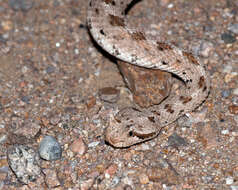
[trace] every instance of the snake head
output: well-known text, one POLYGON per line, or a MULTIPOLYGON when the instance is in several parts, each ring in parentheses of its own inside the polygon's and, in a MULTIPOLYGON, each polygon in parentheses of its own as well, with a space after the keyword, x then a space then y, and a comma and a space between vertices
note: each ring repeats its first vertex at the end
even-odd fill
POLYGON ((119 118, 112 115, 110 115, 109 124, 109 125, 106 130, 105 136, 105 140, 114 147, 128 147, 148 140, 157 136, 158 132, 160 131, 158 127, 154 121, 149 117, 140 112, 134 111, 136 110, 129 109, 126 114, 121 114, 119 118))

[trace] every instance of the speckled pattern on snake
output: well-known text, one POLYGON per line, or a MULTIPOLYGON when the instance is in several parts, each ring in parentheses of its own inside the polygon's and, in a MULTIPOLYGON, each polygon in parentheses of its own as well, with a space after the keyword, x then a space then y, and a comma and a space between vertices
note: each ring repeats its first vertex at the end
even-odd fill
POLYGON ((105 133, 105 137, 108 142, 115 147, 127 147, 147 140, 157 136, 161 128, 168 125, 186 113, 192 111, 204 101, 208 95, 210 87, 210 83, 209 76, 205 69, 205 66, 192 54, 163 41, 157 41, 153 40, 142 31, 134 28, 128 28, 127 19, 125 15, 125 10, 133 0, 90 0, 89 4, 87 20, 88 27, 92 36, 99 45, 110 54, 123 61, 142 67, 154 69, 158 69, 172 73, 180 78, 184 81, 184 88, 179 95, 173 95, 168 97, 160 104, 152 106, 146 109, 141 109, 127 108, 118 112, 115 117, 110 117, 109 125, 105 133))

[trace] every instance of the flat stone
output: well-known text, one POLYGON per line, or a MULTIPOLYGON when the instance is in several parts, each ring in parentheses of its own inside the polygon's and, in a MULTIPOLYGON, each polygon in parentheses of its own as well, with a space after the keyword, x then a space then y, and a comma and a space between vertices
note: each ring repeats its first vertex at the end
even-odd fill
POLYGON ((19 135, 26 136, 26 137, 31 139, 35 137, 39 131, 40 131, 41 127, 39 124, 31 122, 32 121, 26 121, 25 123, 16 130, 15 129, 14 134, 19 135))
POLYGON ((39 157, 37 153, 31 148, 26 146, 20 145, 18 146, 14 146, 8 149, 8 163, 12 170, 15 174, 19 181, 25 184, 36 181, 37 179, 40 175, 41 174, 41 170, 39 166, 39 157))
POLYGON ((172 135, 168 137, 168 141, 169 145, 174 147, 185 146, 188 144, 186 140, 177 134, 175 133, 172 134, 172 135))
POLYGON ((119 70, 120 70, 128 87, 131 91, 133 95, 134 102, 140 106, 140 107, 145 108, 149 107, 153 105, 158 104, 165 98, 169 95, 171 89, 172 79, 171 81, 172 78, 170 73, 159 70, 151 69, 144 68, 127 63, 122 61, 118 61, 119 70))

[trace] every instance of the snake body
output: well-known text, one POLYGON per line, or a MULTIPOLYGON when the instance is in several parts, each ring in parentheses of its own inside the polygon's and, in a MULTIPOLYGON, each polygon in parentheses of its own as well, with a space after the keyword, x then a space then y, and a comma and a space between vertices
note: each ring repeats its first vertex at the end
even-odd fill
POLYGON ((106 131, 106 140, 112 145, 116 147, 126 147, 148 140, 157 136, 161 128, 168 125, 186 113, 190 112, 200 105, 205 100, 208 95, 210 87, 210 81, 204 65, 199 60, 199 59, 189 52, 182 50, 171 44, 161 41, 157 41, 146 35, 143 31, 129 27, 127 23, 127 18, 124 11, 133 0, 90 0, 89 4, 87 20, 88 27, 91 34, 95 41, 105 50, 112 55, 121 60, 142 67, 154 69, 158 69, 172 73, 182 79, 184 83, 184 87, 179 95, 172 95, 167 98, 160 104, 152 106, 146 109, 140 109, 128 108, 120 111, 116 116, 110 118, 109 125, 106 131))

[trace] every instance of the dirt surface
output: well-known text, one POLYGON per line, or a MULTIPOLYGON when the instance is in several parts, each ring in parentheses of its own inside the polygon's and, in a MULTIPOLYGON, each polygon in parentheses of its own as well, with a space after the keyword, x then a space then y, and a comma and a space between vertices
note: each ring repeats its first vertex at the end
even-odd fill
POLYGON ((200 58, 206 65, 211 76, 211 91, 208 98, 201 107, 181 118, 173 124, 164 128, 158 137, 148 142, 125 149, 115 149, 104 142, 104 131, 107 125, 109 111, 133 105, 131 95, 126 87, 113 58, 97 47, 88 34, 85 21, 88 1, 82 0, 43 0, 39 1, 27 0, 0 0, 0 182, 0 189, 8 190, 19 189, 60 189, 82 190, 91 189, 114 189, 118 190, 145 189, 197 189, 238 190, 238 31, 238 0, 212 0, 208 1, 198 0, 180 0, 176 1, 168 0, 144 0, 139 2, 129 11, 131 25, 142 27, 157 38, 161 36, 181 47, 200 54, 200 58), (62 155, 60 159, 49 161, 42 159, 37 163, 42 172, 32 181, 29 177, 27 184, 23 184, 10 167, 7 155, 9 148, 21 145, 29 147, 38 152, 40 141, 46 136, 52 136, 59 142, 62 148, 62 155), (115 103, 106 102, 99 98, 98 90, 105 87, 117 88, 120 93, 115 103))

